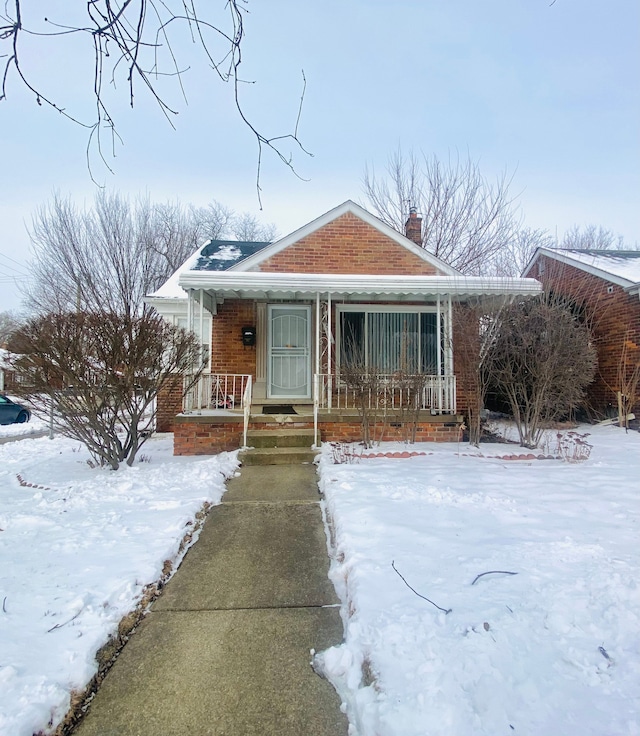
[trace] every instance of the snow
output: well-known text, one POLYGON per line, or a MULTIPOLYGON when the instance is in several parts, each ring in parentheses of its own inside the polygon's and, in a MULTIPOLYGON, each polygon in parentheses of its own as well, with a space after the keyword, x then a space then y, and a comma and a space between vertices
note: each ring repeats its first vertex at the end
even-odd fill
MULTIPOLYGON (((462 444, 386 444, 367 454, 421 452, 413 457, 364 457, 350 464, 334 464, 331 446, 322 446, 319 467, 324 512, 332 530, 330 575, 341 598, 346 642, 317 655, 315 664, 336 685, 350 719, 350 736, 495 736, 499 734, 609 736, 640 735, 640 601, 638 543, 640 456, 640 434, 609 426, 578 429, 593 446, 589 459, 579 464, 548 459, 504 460, 523 451, 511 444, 483 444, 479 451, 462 444)), ((0 448, 0 735, 28 736, 65 716, 71 690, 80 689, 96 672, 95 654, 139 600, 145 585, 159 579, 165 559, 178 560, 180 542, 204 502, 219 503, 226 479, 238 466, 235 452, 204 458, 171 457, 171 436, 157 436, 142 448, 143 462, 116 472, 89 468, 87 454, 76 442, 63 438, 24 439, 0 448)), ((546 447, 556 446, 555 432, 546 447)))
MULTIPOLYGON (((503 734, 640 735, 640 643, 639 522, 640 434, 613 427, 588 427, 591 458, 578 464, 553 460, 500 460, 514 448, 499 444, 481 446, 481 453, 464 445, 413 445, 409 449, 429 453, 408 458, 364 458, 352 464, 334 464, 331 449, 324 445, 319 465, 326 515, 333 529, 331 577, 341 598, 346 642, 316 656, 316 666, 332 680, 345 702, 352 736, 477 736, 503 734)), ((382 451, 407 450, 406 446, 385 446, 382 451)))
POLYGON ((633 254, 627 257, 621 256, 617 256, 615 251, 603 251, 599 253, 587 253, 574 250, 567 251, 569 257, 584 264, 629 281, 630 285, 640 283, 640 254, 633 254))
POLYGON ((205 458, 173 458, 171 435, 151 438, 141 450, 140 462, 115 472, 89 468, 87 452, 76 442, 65 438, 26 439, 0 446, 0 733, 4 736, 28 736, 61 720, 69 707, 70 691, 81 690, 97 671, 95 653, 115 631, 122 617, 135 608, 146 585, 160 579, 164 560, 178 561, 180 541, 193 527, 194 518, 205 502, 218 503, 224 491, 224 481, 237 467, 236 452, 205 458))

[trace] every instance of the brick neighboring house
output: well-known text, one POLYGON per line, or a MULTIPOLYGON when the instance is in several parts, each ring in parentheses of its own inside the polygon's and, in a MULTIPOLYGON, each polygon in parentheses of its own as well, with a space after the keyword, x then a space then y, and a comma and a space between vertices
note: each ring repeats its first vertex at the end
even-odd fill
POLYGON ((465 387, 455 381, 456 350, 452 324, 452 304, 475 298, 500 299, 539 293, 541 286, 536 280, 466 277, 421 247, 421 218, 412 210, 407 221, 406 236, 397 232, 350 200, 272 244, 212 240, 196 251, 164 285, 145 300, 170 321, 195 331, 209 356, 205 373, 183 402, 178 392, 158 398, 159 430, 173 429, 175 454, 204 454, 242 446, 248 429, 288 426, 314 429, 316 441, 359 440, 362 434, 355 400, 341 378, 341 366, 355 358, 381 375, 381 393, 374 399, 390 409, 385 439, 399 439, 402 433, 396 414, 412 392, 419 409, 416 440, 458 440, 465 403, 465 387), (419 378, 419 390, 408 387, 407 374, 419 378))
MULTIPOLYGON (((536 278, 555 293, 565 296, 584 312, 589 321, 598 355, 598 371, 595 379, 586 391, 589 407, 597 418, 617 415, 618 407, 617 392, 621 389, 620 374, 623 346, 626 342, 626 375, 640 362, 640 251, 602 250, 556 250, 538 248, 522 275, 536 278)), ((633 410, 637 415, 640 410, 640 402, 636 401, 633 410)))

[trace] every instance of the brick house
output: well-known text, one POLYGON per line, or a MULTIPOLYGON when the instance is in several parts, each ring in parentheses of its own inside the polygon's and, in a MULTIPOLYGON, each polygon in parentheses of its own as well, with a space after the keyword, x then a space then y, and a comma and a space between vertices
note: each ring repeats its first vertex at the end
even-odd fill
MULTIPOLYGON (((598 356, 598 371, 595 379, 587 390, 588 407, 596 418, 616 415, 618 411, 618 392, 624 388, 624 381, 640 363, 640 251, 600 250, 554 250, 539 247, 522 274, 537 279, 553 292, 567 298, 589 322, 598 356)), ((632 409, 637 414, 640 410, 637 399, 632 409)))
POLYGON ((539 293, 541 284, 532 279, 466 277, 419 246, 422 220, 413 210, 407 221, 406 236, 392 229, 358 205, 349 200, 273 244, 213 240, 201 247, 160 289, 146 299, 166 320, 190 328, 199 336, 208 357, 205 373, 184 399, 177 393, 160 397, 158 408, 159 430, 174 429, 175 454, 205 454, 246 444, 247 430, 284 425, 314 430, 315 441, 359 440, 361 431, 356 399, 344 380, 344 366, 357 360, 367 374, 374 369, 380 379, 377 394, 371 400, 389 409, 385 439, 399 439, 401 431, 395 415, 408 400, 418 411, 416 440, 457 440, 464 413, 464 386, 457 385, 455 371, 456 353, 452 322, 452 303, 481 298, 508 298, 539 293), (417 382, 406 381, 408 376, 419 378, 417 382))

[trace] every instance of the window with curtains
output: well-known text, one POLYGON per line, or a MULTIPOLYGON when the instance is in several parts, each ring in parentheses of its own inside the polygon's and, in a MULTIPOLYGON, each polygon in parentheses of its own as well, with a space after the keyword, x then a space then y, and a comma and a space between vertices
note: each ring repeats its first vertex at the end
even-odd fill
MULTIPOLYGON (((339 363, 360 365, 384 374, 389 374, 401 371, 405 373, 423 373, 431 375, 439 375, 443 373, 444 348, 440 352, 441 365, 438 367, 438 346, 437 313, 432 309, 417 308, 413 309, 385 311, 363 305, 356 307, 338 307, 339 351, 339 363)), ((441 322, 441 343, 444 338, 444 326, 441 322)))

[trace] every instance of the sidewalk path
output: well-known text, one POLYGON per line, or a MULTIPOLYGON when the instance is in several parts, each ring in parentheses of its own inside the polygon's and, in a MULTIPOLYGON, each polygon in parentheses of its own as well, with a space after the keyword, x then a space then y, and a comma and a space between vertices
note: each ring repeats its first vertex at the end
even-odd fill
POLYGON ((116 661, 75 734, 86 736, 346 736, 348 728, 345 716, 339 711, 340 701, 331 685, 314 673, 310 665, 310 649, 321 650, 342 641, 342 628, 335 592, 327 577, 328 563, 314 465, 244 467, 239 477, 230 480, 222 504, 212 510, 199 539, 116 661))

